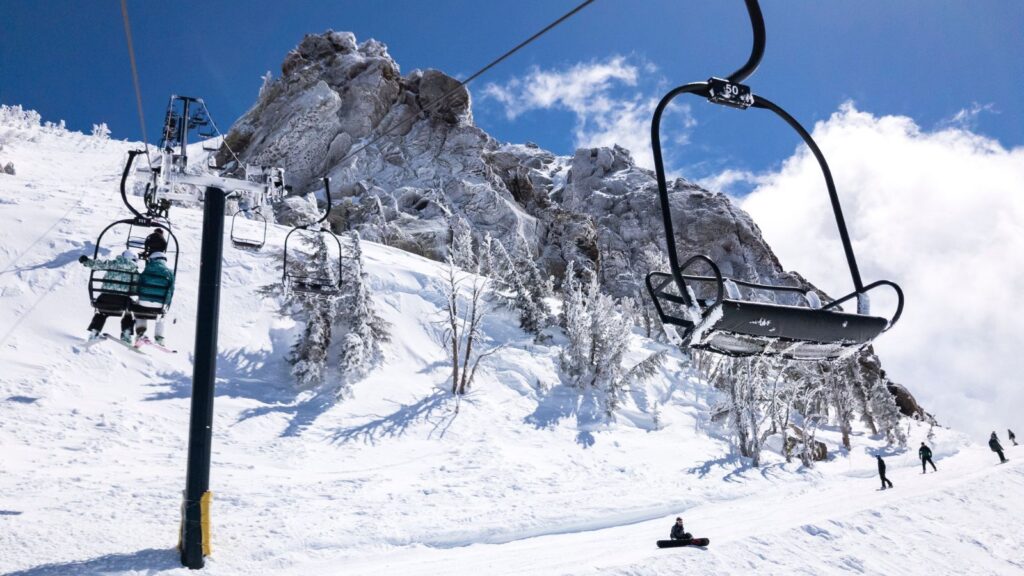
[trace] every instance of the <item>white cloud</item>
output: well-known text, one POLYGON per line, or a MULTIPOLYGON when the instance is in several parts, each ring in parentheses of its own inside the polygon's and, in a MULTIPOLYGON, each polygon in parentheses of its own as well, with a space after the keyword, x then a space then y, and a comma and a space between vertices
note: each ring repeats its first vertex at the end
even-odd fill
MULTIPOLYGON (((626 57, 616 56, 603 61, 581 63, 559 70, 534 68, 525 77, 513 79, 501 85, 490 83, 484 87, 482 94, 502 104, 507 118, 512 120, 534 110, 563 110, 575 115, 574 145, 585 147, 620 145, 630 150, 639 166, 653 168, 653 159, 650 149, 650 119, 660 97, 660 78, 655 77, 656 68, 648 62, 631 63, 626 57)), ((663 124, 668 135, 664 140, 678 144, 686 142, 687 129, 695 124, 686 105, 673 105, 666 112, 663 124)))
POLYGON ((767 176, 750 171, 730 169, 726 170, 698 180, 695 182, 702 187, 708 190, 730 194, 734 194, 736 189, 740 185, 755 186, 766 182, 767 176))
POLYGON ((993 103, 984 104, 984 105, 975 102, 968 108, 962 109, 950 117, 940 122, 940 127, 946 127, 959 128, 967 130, 973 130, 977 125, 979 116, 983 113, 999 114, 993 103))
MULTIPOLYGON (((997 142, 957 126, 924 132, 911 118, 896 116, 877 117, 846 104, 828 120, 815 126, 813 134, 831 164, 865 283, 881 278, 896 281, 906 292, 906 308, 901 322, 877 341, 876 348, 892 377, 908 386, 923 404, 943 422, 985 439, 992 429, 1004 434, 1007 427, 1024 429, 1024 388, 1019 361, 1024 350, 1024 167, 1024 148, 1006 149, 997 142)), ((743 202, 786 267, 797 270, 833 295, 846 294, 852 286, 819 168, 810 153, 802 149, 784 163, 779 172, 762 176, 763 182, 743 202)), ((873 296, 876 313, 891 309, 892 299, 873 296)))

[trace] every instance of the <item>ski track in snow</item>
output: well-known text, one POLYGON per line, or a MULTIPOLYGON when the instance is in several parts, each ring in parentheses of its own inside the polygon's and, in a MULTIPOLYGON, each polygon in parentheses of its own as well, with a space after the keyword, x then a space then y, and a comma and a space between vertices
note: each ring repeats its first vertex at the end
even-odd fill
MULTIPOLYGON (((353 398, 335 405, 325 399, 330 391, 294 391, 284 359, 296 325, 275 315, 274 303, 254 296, 253 289, 274 281, 285 228, 272 226, 263 252, 241 252, 226 245, 212 471, 214 546, 207 574, 668 574, 1021 574, 1024 472, 1016 461, 999 467, 993 454, 952 431, 936 429, 933 445, 940 472, 921 475, 913 450, 928 430, 911 424, 909 451, 892 450, 861 429, 854 434, 854 448, 808 472, 769 455, 762 469, 747 468, 708 427, 706 412, 712 392, 686 378, 676 356, 646 396, 662 400, 662 430, 648 431, 643 412, 631 404, 610 431, 589 423, 577 396, 561 388, 537 390, 557 382, 557 349, 533 344, 516 329, 514 315, 497 311, 484 328, 490 338, 509 347, 488 366, 456 414, 434 326, 439 313, 438 264, 411 255, 364 242, 366 263, 378 307, 393 327, 384 365, 355 387, 353 398), (655 549, 679 513, 692 534, 712 539, 709 549, 655 549), (872 450, 884 450, 895 489, 879 492, 872 450)), ((86 347, 82 341, 91 312, 84 292, 88 271, 76 263, 106 223, 126 216, 116 190, 126 144, 44 134, 36 142, 8 141, 2 154, 17 164, 17 176, 0 176, 0 402, 0 572, 17 576, 183 574, 175 549, 184 476, 201 214, 180 207, 172 212, 183 255, 167 339, 180 354, 133 353, 112 342, 86 347)), ((659 347, 637 337, 630 359, 636 362, 659 347)), ((819 436, 835 455, 839 431, 824 429, 819 436)))

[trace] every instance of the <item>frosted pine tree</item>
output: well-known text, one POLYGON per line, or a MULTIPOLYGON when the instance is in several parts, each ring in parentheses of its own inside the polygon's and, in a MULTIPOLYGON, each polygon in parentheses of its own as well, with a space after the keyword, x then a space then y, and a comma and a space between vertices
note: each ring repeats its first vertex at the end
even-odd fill
POLYGON ((648 378, 665 357, 656 355, 653 360, 642 362, 632 370, 626 371, 622 364, 628 346, 631 329, 631 324, 611 297, 601 292, 596 275, 585 269, 580 280, 576 276, 574 264, 570 262, 562 288, 563 306, 563 324, 568 342, 561 354, 562 368, 570 378, 574 385, 580 388, 592 388, 603 392, 606 413, 610 418, 618 407, 627 384, 632 380, 648 378))
MULTIPOLYGON (((286 300, 285 307, 298 307, 299 315, 306 324, 291 351, 292 374, 298 387, 304 388, 323 384, 326 372, 327 352, 331 342, 333 319, 336 315, 338 300, 338 296, 316 293, 290 292, 286 300)), ((331 254, 323 233, 301 236, 301 244, 311 250, 311 254, 306 258, 296 263, 292 273, 301 276, 321 278, 333 283, 337 281, 337 271, 334 258, 331 254)))
POLYGON ((359 233, 353 230, 349 235, 350 252, 345 260, 346 264, 340 308, 342 315, 338 320, 348 329, 342 341, 341 368, 348 381, 360 379, 380 360, 382 343, 390 340, 389 325, 376 311, 368 288, 367 275, 363 268, 362 248, 359 233))
POLYGON ((872 412, 879 433, 885 434, 890 443, 894 442, 902 447, 906 446, 907 438, 900 421, 902 415, 893 395, 888 388, 888 381, 883 370, 880 377, 873 380, 866 391, 868 405, 872 412))
POLYGON ((467 271, 477 271, 478 259, 474 249, 471 228, 467 222, 460 217, 453 217, 449 219, 449 246, 451 258, 455 265, 467 271))
POLYGON ((537 336, 548 324, 552 312, 543 298, 550 296, 550 283, 544 279, 536 264, 525 247, 518 250, 515 256, 511 256, 501 242, 488 236, 485 240, 485 250, 481 250, 480 269, 489 271, 492 281, 491 294, 519 313, 520 327, 527 332, 537 336))

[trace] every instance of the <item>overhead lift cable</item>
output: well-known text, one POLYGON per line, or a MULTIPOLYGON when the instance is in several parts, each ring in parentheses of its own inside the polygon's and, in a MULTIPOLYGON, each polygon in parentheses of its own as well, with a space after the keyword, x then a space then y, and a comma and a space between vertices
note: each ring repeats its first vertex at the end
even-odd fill
POLYGON ((136 97, 138 113, 143 140, 146 150, 147 161, 151 162, 145 125, 143 108, 140 84, 133 45, 130 22, 127 7, 127 0, 121 0, 121 6, 128 49, 131 69, 136 97))

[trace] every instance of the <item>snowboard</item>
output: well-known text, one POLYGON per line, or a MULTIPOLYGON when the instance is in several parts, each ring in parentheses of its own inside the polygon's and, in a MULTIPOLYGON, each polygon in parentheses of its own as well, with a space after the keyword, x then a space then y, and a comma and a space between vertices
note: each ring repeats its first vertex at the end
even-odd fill
POLYGON ((709 545, 710 541, 708 538, 694 538, 689 540, 661 540, 657 541, 657 548, 664 548, 679 547, 692 546, 705 547, 709 545))

